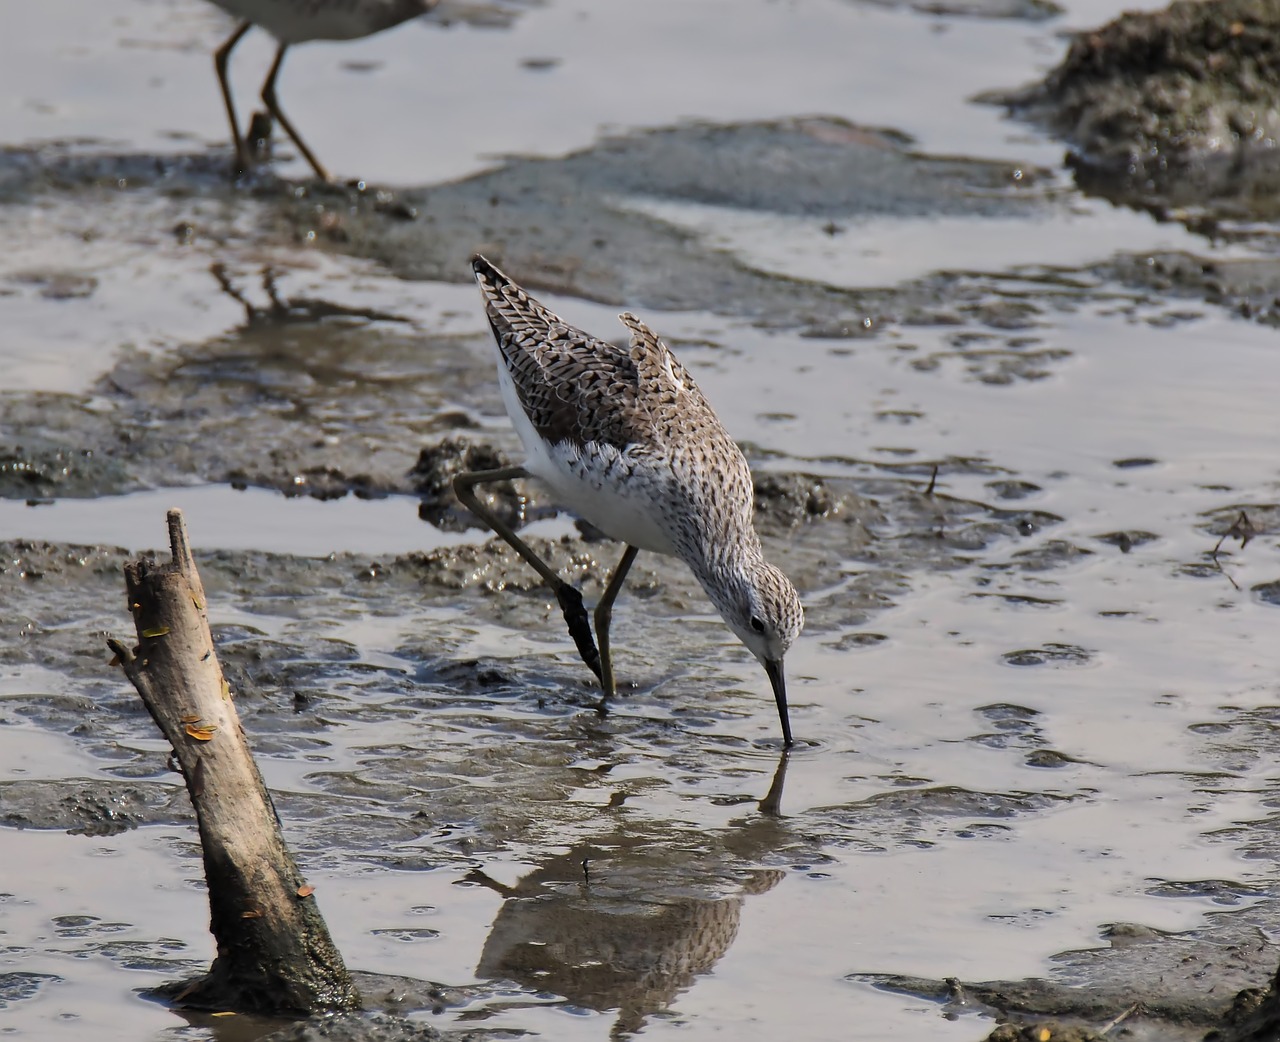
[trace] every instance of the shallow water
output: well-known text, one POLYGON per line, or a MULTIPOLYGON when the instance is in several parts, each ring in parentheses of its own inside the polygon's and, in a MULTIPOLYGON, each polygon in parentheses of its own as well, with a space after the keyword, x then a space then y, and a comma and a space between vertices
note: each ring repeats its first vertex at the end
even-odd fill
MULTIPOLYGON (((471 286, 398 279, 359 242, 294 243, 283 203, 179 171, 143 188, 76 180, 56 157, 226 154, 209 55, 228 23, 198 2, 45 5, 0 40, 0 142, 41 154, 67 186, 13 180, 0 216, 12 247, 0 263, 0 451, 0 794, 0 1026, 22 1037, 214 1038, 234 1032, 223 1021, 183 1019, 136 992, 204 965, 212 951, 194 833, 150 722, 106 657, 103 632, 127 633, 119 564, 161 543, 165 508, 183 506, 206 581, 220 652, 288 834, 350 967, 476 989, 439 1014, 411 1013, 441 1029, 474 1024, 568 1040, 726 1032, 737 1038, 877 1039, 985 1037, 991 1020, 873 984, 884 975, 972 981, 1082 975, 1081 961, 1059 953, 1108 948, 1108 923, 1219 936, 1275 935, 1277 878, 1260 836, 1276 794, 1272 762, 1280 480, 1273 456, 1276 331, 1118 277, 1115 254, 1176 249, 1219 260, 1249 256, 1250 243, 1216 247, 1181 227, 1083 199, 1055 169, 1063 146, 965 99, 1029 79, 1057 60, 1060 30, 1108 19, 1121 5, 1082 0, 1051 21, 926 15, 905 7, 844 2, 512 4, 508 28, 413 24, 357 44, 298 48, 281 83, 283 101, 317 152, 343 175, 414 187, 491 170, 499 189, 523 174, 509 155, 552 157, 593 146, 601 132, 817 115, 908 133, 919 151, 1044 168, 1021 201, 958 184, 954 210, 903 212, 886 193, 838 222, 787 204, 726 205, 614 187, 616 212, 646 215, 708 271, 731 262, 820 318, 823 291, 844 290, 866 324, 766 317, 723 304, 644 315, 671 341, 765 480, 794 481, 821 502, 760 493, 765 546, 801 587, 810 622, 787 661, 796 735, 777 817, 760 811, 779 765, 779 735, 765 679, 680 566, 642 555, 615 622, 619 669, 632 685, 606 718, 534 578, 452 515, 421 521, 408 472, 422 447, 453 433, 514 453, 471 286), (1260 535, 1209 554, 1242 509, 1260 535), (14 459, 46 468, 25 492, 14 459)), ((594 598, 618 548, 586 541, 530 489, 531 536, 594 598)), ((558 266, 572 251, 548 239, 546 284, 656 285, 662 274, 580 257, 583 274, 558 266)), ((617 307, 558 291, 539 294, 573 322, 613 337, 617 307)), ((1170 983, 1187 994, 1262 984, 1277 958, 1265 940, 1256 977, 1170 983)), ((250 39, 235 64, 244 109, 270 48, 250 39)), ((457 216, 459 257, 498 233, 466 209, 457 216)))

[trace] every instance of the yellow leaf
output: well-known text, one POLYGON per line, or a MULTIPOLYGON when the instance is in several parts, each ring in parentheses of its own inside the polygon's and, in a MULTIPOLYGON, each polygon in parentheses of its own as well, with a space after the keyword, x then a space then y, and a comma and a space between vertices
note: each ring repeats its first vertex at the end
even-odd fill
POLYGON ((180 718, 183 723, 191 723, 199 720, 201 717, 197 714, 185 714, 180 718))
POLYGON ((1051 1029, 1043 1027, 1039 1030, 1038 1037, 1038 1042, 1050 1042, 1051 1036, 1051 1029))
POLYGON ((206 724, 198 725, 195 723, 187 723, 185 729, 187 735, 199 741, 210 741, 217 728, 216 725, 206 724))
POLYGON ((297 889, 297 896, 304 899, 310 896, 314 893, 314 887, 310 885, 305 885, 297 889))
POLYGON ((171 631, 168 626, 160 626, 144 630, 141 635, 145 638, 154 638, 166 635, 171 631))
POLYGON ((221 682, 221 687, 222 697, 225 699, 230 699, 231 695, 229 684, 224 677, 221 682))
POLYGON ((202 606, 197 597, 192 592, 191 599, 194 606, 197 610, 202 610, 202 606))
POLYGON ((211 1013, 210 1016, 215 1017, 228 1017, 237 1015, 235 1011, 220 1011, 211 1013))

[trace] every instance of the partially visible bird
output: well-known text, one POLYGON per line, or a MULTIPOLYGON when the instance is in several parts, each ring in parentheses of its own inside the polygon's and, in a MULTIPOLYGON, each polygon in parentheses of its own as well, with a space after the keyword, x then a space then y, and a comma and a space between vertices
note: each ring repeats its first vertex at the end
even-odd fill
POLYGON ((483 257, 476 256, 473 267, 498 351, 498 373, 505 406, 527 454, 523 466, 460 474, 453 483, 460 500, 517 551, 555 591, 583 660, 598 674, 606 699, 614 694, 615 683, 609 647, 612 606, 639 549, 680 557, 690 568, 727 624, 762 664, 773 688, 786 747, 792 744, 782 658, 801 632, 804 612, 792 583, 766 559, 753 525, 753 484, 747 462, 688 373, 658 336, 631 313, 619 316, 630 332, 630 347, 620 348, 571 326, 538 302, 483 257), (505 523, 482 505, 473 490, 476 484, 530 475, 546 483, 558 500, 626 548, 594 612, 598 654, 578 591, 563 580, 505 523))
POLYGON ((215 65, 235 145, 237 175, 247 172, 251 162, 245 138, 240 129, 227 77, 227 66, 231 52, 251 26, 257 25, 271 33, 278 42, 277 54, 261 90, 261 97, 269 112, 290 137, 321 180, 330 181, 329 175, 280 108, 276 93, 276 80, 287 50, 291 45, 314 40, 343 40, 361 38, 395 26, 429 11, 440 0, 210 0, 217 6, 243 21, 215 53, 215 65))

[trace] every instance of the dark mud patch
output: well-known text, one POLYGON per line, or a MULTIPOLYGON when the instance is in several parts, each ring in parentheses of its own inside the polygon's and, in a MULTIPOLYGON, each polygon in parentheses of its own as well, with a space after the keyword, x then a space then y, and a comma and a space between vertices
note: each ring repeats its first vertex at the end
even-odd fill
MULTIPOLYGON (((104 487, 121 486, 127 481, 127 470, 119 461, 99 460, 93 447, 74 448, 67 445, 53 443, 33 431, 27 430, 20 436, 22 440, 16 444, 0 446, 0 498, 35 499, 50 497, 85 497, 104 487)), ((19 437, 17 430, 12 430, 13 437, 19 437)))
POLYGON ((235 240, 249 229, 228 229, 218 204, 237 198, 254 201, 281 219, 269 236, 379 260, 398 276, 458 283, 467 277, 469 255, 481 249, 524 277, 529 286, 627 306, 666 309, 705 309, 792 326, 823 326, 840 319, 859 327, 878 297, 756 271, 721 250, 702 245, 689 230, 645 215, 643 204, 655 201, 837 224, 866 217, 973 216, 1038 216, 1054 204, 1040 184, 1042 172, 1030 165, 917 154, 904 134, 818 116, 770 122, 686 125, 605 139, 591 148, 557 159, 510 158, 496 169, 458 182, 390 191, 360 182, 351 185, 291 184, 264 173, 235 190, 211 174, 209 157, 87 156, 56 149, 0 152, 0 199, 22 204, 43 193, 74 193, 105 206, 152 192, 190 205, 191 212, 164 230, 182 242, 235 240))
POLYGON ((491 369, 457 338, 405 333, 396 327, 363 320, 253 323, 213 341, 164 356, 129 354, 112 367, 93 395, 0 395, 0 441, 16 446, 0 454, 0 494, 15 498, 116 494, 146 488, 210 482, 269 487, 287 494, 325 498, 413 493, 416 484, 409 478, 420 445, 475 422, 458 406, 495 395, 491 369))
POLYGON ((1014 1026, 1039 1025, 1051 1020, 1099 1031, 1120 1017, 1130 1033, 1123 1036, 1149 1042, 1202 1040, 1207 1030, 1235 1018, 1236 997, 1242 990, 1251 993, 1274 973, 1277 950, 1247 923, 1234 923, 1228 915, 1211 916, 1212 926, 1180 934, 1168 934, 1135 924, 1113 924, 1102 935, 1111 946, 1056 955, 1053 979, 968 983, 876 974, 852 974, 849 979, 866 982, 887 990, 924 997, 958 1011, 979 1012, 1013 1022, 1014 1026))
POLYGON ((112 835, 145 825, 187 823, 194 820, 185 792, 171 785, 136 783, 126 784, 105 782, 100 779, 67 779, 55 781, 0 781, 0 826, 62 830, 78 834, 99 836, 112 835))
POLYGON ((1122 530, 1102 534, 1095 537, 1099 542, 1114 547, 1123 553, 1130 553, 1135 549, 1157 541, 1160 537, 1153 533, 1143 530, 1122 530))
POLYGON ((981 792, 954 786, 932 786, 915 784, 879 793, 857 803, 813 812, 812 816, 841 837, 839 845, 879 852, 890 849, 890 845, 927 848, 950 839, 997 835, 1013 819, 1026 815, 1040 814, 1068 804, 1083 795, 1031 791, 981 792))
MULTIPOLYGON (((458 501, 452 485, 453 479, 462 473, 497 469, 510 466, 516 461, 491 445, 451 436, 421 450, 410 474, 413 490, 420 498, 419 517, 439 528, 454 531, 477 527, 478 519, 458 501)), ((505 480, 477 486, 474 491, 483 505, 508 525, 517 528, 530 521, 530 481, 505 480)))
POLYGON ((1036 214, 1047 205, 1042 194, 1031 189, 1035 171, 1006 164, 915 156, 900 135, 816 118, 772 123, 680 127, 611 139, 560 160, 514 159, 495 171, 452 184, 400 193, 422 214, 418 221, 389 224, 363 198, 334 209, 308 201, 288 214, 293 239, 320 238, 339 251, 376 258, 401 277, 455 281, 466 271, 467 254, 479 249, 526 276, 532 287, 604 302, 670 310, 705 309, 776 324, 829 328, 834 322, 860 327, 865 317, 886 312, 888 299, 759 272, 724 251, 702 246, 690 231, 643 213, 645 200, 829 221, 871 216, 1036 214))
POLYGON ((259 1042, 440 1042, 445 1039, 461 1042, 495 1042, 507 1038, 518 1037, 524 1032, 496 1031, 483 1030, 442 1033, 429 1025, 412 1021, 407 1018, 383 1013, 348 1013, 322 1019, 301 1021, 259 1036, 259 1042))
POLYGON ((1016 19, 1034 22, 1050 19, 1062 13, 1062 8, 1050 0, 858 0, 875 6, 888 7, 908 7, 922 14, 953 17, 992 19, 1016 19))
POLYGON ((1075 149, 1070 158, 1082 190, 1122 202, 1161 207, 1201 206, 1236 216, 1274 218, 1280 207, 1274 184, 1280 158, 1276 145, 1280 122, 1274 106, 1274 84, 1280 74, 1280 41, 1274 0, 1181 0, 1160 11, 1127 13, 1099 29, 1076 35, 1064 60, 1041 83, 1019 92, 986 96, 1067 139, 1075 149))
MULTIPOLYGON (((1070 357, 1070 351, 1044 344, 1038 336, 1008 336, 995 331, 973 330, 951 334, 947 348, 914 357, 910 363, 913 369, 924 372, 961 367, 968 378, 985 384, 998 386, 1043 380, 1051 376, 1056 366, 1070 357)), ((988 315, 985 325, 1003 328, 1030 329, 1038 325, 1042 314, 1039 305, 1028 302, 1010 303, 1001 315, 988 315)))
MULTIPOLYGON (((236 1021, 243 1036, 261 1042, 438 1042, 496 1042, 503 1039, 524 1037, 525 1032, 495 1029, 453 1030, 444 1033, 414 1018, 424 1014, 439 1015, 448 1010, 502 1003, 551 1004, 545 996, 521 992, 506 982, 458 987, 408 977, 354 970, 350 973, 362 999, 365 1010, 287 1022, 248 1015, 237 1015, 236 1021)), ((181 1008, 179 1001, 174 1012, 186 1019, 194 1029, 215 1029, 221 1024, 216 1015, 181 1008)), ((190 982, 184 979, 168 982, 145 993, 148 997, 173 1004, 190 982)))
MULTIPOLYGON (((387 559, 348 554, 319 558, 232 551, 200 555, 200 567, 215 613, 214 636, 237 706, 261 756, 310 765, 306 773, 321 796, 280 796, 292 819, 309 823, 300 848, 314 858, 349 857, 377 835, 379 864, 434 864, 420 847, 431 830, 452 822, 474 849, 523 832, 539 820, 521 800, 476 803, 473 782, 480 776, 512 793, 555 793, 558 801, 591 779, 570 766, 583 755, 672 757, 676 778, 691 769, 681 758, 690 726, 715 729, 717 720, 758 715, 760 694, 724 685, 724 670, 743 659, 741 648, 688 628, 688 615, 708 612, 705 595, 680 562, 642 554, 616 614, 615 631, 623 690, 642 696, 608 719, 582 712, 599 698, 592 677, 572 654, 553 600, 537 576, 503 542, 491 540, 387 559), (363 743, 366 728, 389 728, 404 734, 403 745, 363 743), (425 748, 418 737, 442 731, 449 736, 441 748, 425 748), (500 645, 519 639, 526 650, 503 655, 500 645)), ((104 636, 128 627, 120 595, 125 551, 24 541, 0 544, 0 613, 20 625, 0 646, 0 662, 19 672, 36 668, 66 677, 68 690, 46 691, 40 683, 0 701, 3 717, 74 737, 114 780, 89 793, 13 782, 1 803, 11 825, 98 831, 185 820, 186 808, 171 806, 164 752, 137 742, 151 725, 109 659, 104 636)), ((812 633, 857 629, 899 597, 918 568, 960 568, 985 548, 1018 539, 1058 519, 922 492, 916 479, 882 475, 868 480, 770 473, 760 475, 761 530, 770 553, 805 592, 812 633)), ((617 558, 617 546, 569 535, 531 540, 538 553, 591 599, 598 596, 617 558)), ((568 802, 555 812, 580 825, 594 816, 593 804, 568 802)))
POLYGON ((1186 252, 1158 251, 1144 254, 1121 254, 1097 265, 1093 269, 1098 275, 1149 294, 1151 301, 1195 300, 1219 307, 1238 317, 1274 327, 1280 324, 1280 260, 1267 256, 1230 259, 1209 258, 1186 252))
POLYGON ((46 985, 59 982, 61 978, 51 974, 16 971, 0 974, 0 1010, 10 1005, 36 997, 46 985))
POLYGON ((1093 657, 1093 653, 1086 649, 1073 645, 1057 643, 1047 643, 1041 647, 1007 652, 1001 656, 1001 661, 1008 665, 1021 667, 1038 666, 1065 667, 1086 665, 1093 657))

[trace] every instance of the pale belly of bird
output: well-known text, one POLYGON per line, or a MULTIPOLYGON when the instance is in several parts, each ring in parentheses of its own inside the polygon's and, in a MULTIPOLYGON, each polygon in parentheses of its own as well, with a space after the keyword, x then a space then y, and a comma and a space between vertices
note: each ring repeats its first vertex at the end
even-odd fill
POLYGON ((671 532, 680 504, 673 501, 670 479, 664 482, 660 464, 596 442, 579 447, 567 441, 551 445, 535 430, 520 401, 507 367, 498 365, 499 382, 507 412, 526 452, 525 470, 551 488, 555 503, 577 514, 611 538, 650 552, 679 556, 671 532))
POLYGON ((668 555, 679 555, 672 535, 679 504, 672 502, 671 482, 663 480, 641 461, 636 461, 608 446, 596 452, 596 445, 588 446, 585 451, 563 444, 552 447, 536 461, 531 454, 526 468, 551 488, 556 502, 584 519, 611 538, 643 550, 668 555))

